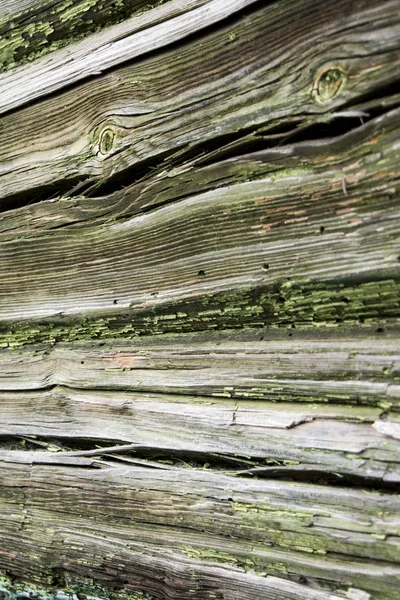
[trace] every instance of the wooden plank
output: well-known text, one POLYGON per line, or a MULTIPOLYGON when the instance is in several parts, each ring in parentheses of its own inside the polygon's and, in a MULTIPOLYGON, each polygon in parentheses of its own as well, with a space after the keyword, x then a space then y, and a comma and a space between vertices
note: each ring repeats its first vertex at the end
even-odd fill
MULTIPOLYGON (((266 168, 275 157, 274 175, 191 195, 135 216, 135 186, 127 201, 131 207, 126 216, 119 216, 118 196, 103 225, 95 221, 95 204, 89 203, 89 214, 94 220, 60 228, 28 231, 19 236, 14 233, 15 216, 11 217, 10 230, 2 233, 0 272, 2 283, 0 317, 4 321, 58 316, 58 323, 17 328, 0 336, 2 345, 86 339, 94 334, 102 338, 201 329, 275 325, 301 327, 314 324, 369 323, 376 330, 399 318, 398 261, 399 210, 393 181, 399 165, 397 147, 399 110, 395 109, 339 137, 320 142, 300 142, 266 154, 266 168), (303 168, 292 171, 284 160, 285 154, 305 157, 303 168), (71 325, 65 317, 72 315, 96 316, 96 312, 102 317, 96 321, 79 320, 71 325), (300 208, 298 198, 307 198, 300 208), (231 289, 242 290, 229 296, 231 289)), ((56 212, 61 223, 71 204, 59 202, 56 212)), ((257 153, 250 161, 263 160, 263 153, 257 153)), ((156 192, 150 185, 149 194, 156 192)))
MULTIPOLYGON (((170 2, 172 10, 168 7, 166 11, 156 9, 166 0, 125 0, 119 3, 108 0, 3 0, 0 9, 0 72, 10 72, 18 66, 23 65, 21 72, 31 63, 41 57, 65 47, 83 38, 94 37, 101 31, 104 35, 96 36, 108 40, 108 31, 125 19, 128 23, 134 18, 145 13, 152 13, 150 17, 146 15, 142 21, 139 16, 138 24, 155 23, 169 13, 174 16, 178 1, 170 2)), ((122 26, 120 30, 122 34, 129 31, 129 24, 127 29, 122 26)), ((196 4, 201 4, 202 0, 198 0, 196 4)), ((113 36, 109 41, 114 41, 113 36)))
POLYGON ((400 97, 398 89, 400 24, 398 0, 323 3, 319 0, 258 1, 174 0, 145 4, 139 0, 16 0, 12 16, 8 0, 0 8, 0 101, 0 600, 314 600, 400 600, 399 443, 400 288, 398 179, 399 175, 400 97))
MULTIPOLYGON (((27 68, 13 69, 11 73, 0 76, 0 84, 2 88, 0 95, 0 114, 47 95, 94 75, 99 75, 113 67, 164 47, 183 39, 223 20, 255 2, 255 0, 233 0, 228 4, 222 0, 191 0, 187 3, 180 0, 174 0, 152 10, 146 10, 150 6, 137 0, 133 4, 145 6, 145 13, 104 30, 72 46, 68 46, 52 54, 50 58, 46 56, 27 68), (33 78, 37 83, 37 89, 30 86, 33 78)), ((16 40, 11 39, 5 46, 3 53, 8 57, 18 55, 18 50, 24 56, 28 51, 35 53, 35 46, 27 50, 24 38, 24 30, 32 28, 32 24, 24 19, 22 32, 18 31, 14 34, 16 40), (13 40, 16 47, 8 48, 13 40)), ((46 22, 48 12, 44 10, 44 20, 35 26, 47 33, 47 28, 52 32, 54 25, 50 20, 46 22)), ((82 28, 81 16, 78 7, 69 7, 68 15, 77 20, 76 27, 82 28)), ((69 20, 58 15, 57 19, 62 21, 65 29, 64 35, 70 42, 71 34, 69 20)), ((54 14, 53 5, 49 14, 54 14)), ((92 20, 89 27, 95 27, 92 20)), ((52 47, 44 49, 47 53, 52 47)), ((63 37, 59 45, 63 46, 63 37)), ((45 34, 43 44, 47 39, 45 34)))
MULTIPOLYGON (((62 180, 64 191, 68 183, 87 178, 108 178, 124 171, 157 160, 160 164, 166 156, 210 142, 215 146, 221 138, 252 129, 274 127, 287 123, 291 117, 306 121, 313 115, 317 116, 350 107, 380 88, 394 83, 398 76, 396 64, 400 54, 398 2, 390 0, 376 7, 368 0, 363 13, 358 6, 343 0, 328 11, 317 11, 318 0, 295 1, 283 13, 280 3, 260 8, 234 23, 202 37, 197 41, 189 40, 183 50, 177 47, 88 81, 65 92, 3 117, 0 121, 0 163, 4 163, 0 173, 0 198, 21 192, 47 186, 56 187, 62 180), (337 80, 335 86, 324 85, 330 71, 337 80), (344 57, 337 59, 337 46, 343 47, 344 57), (312 43, 319 46, 318 56, 314 56, 312 43), (341 25, 344 15, 347 19, 344 32, 341 25), (368 35, 363 34, 368 22, 368 35)), ((17 100, 22 88, 15 80, 3 79, 0 94, 11 94, 17 100)), ((35 77, 35 90, 43 91, 52 79, 49 73, 43 73, 44 82, 36 73, 26 70, 27 77, 35 77)), ((56 77, 62 87, 71 82, 65 69, 56 77)), ((225 17, 231 10, 223 0, 214 0, 225 17)), ((187 34, 190 21, 186 14, 178 18, 187 34)), ((200 21, 211 5, 198 8, 200 21)), ((171 32, 171 23, 156 25, 166 32, 171 32)), ((149 44, 149 32, 138 33, 149 44)), ((218 16, 210 11, 213 22, 218 16)), ((73 69, 73 60, 67 67, 73 69)))
MULTIPOLYGON (((199 455, 199 461, 226 461, 226 469, 249 475, 276 477, 324 478, 326 472, 340 481, 344 475, 389 483, 400 482, 400 443, 388 436, 385 429, 391 422, 378 420, 382 411, 365 407, 320 406, 313 404, 294 405, 289 403, 276 404, 267 402, 220 399, 209 397, 174 396, 169 394, 85 391, 57 387, 45 392, 0 393, 1 419, 0 436, 23 441, 33 438, 56 440, 55 450, 87 440, 90 445, 95 441, 103 443, 132 443, 133 449, 152 456, 173 454, 179 464, 199 455)), ((52 459, 57 461, 65 455, 63 451, 52 459)))
POLYGON ((311 598, 329 600, 346 597, 347 579, 361 583, 360 589, 379 599, 396 596, 400 571, 391 561, 398 560, 398 542, 393 533, 398 526, 399 500, 396 496, 296 483, 246 480, 189 468, 160 470, 105 462, 102 469, 44 465, 33 466, 0 461, 1 479, 8 484, 1 487, 2 505, 1 556, 5 568, 10 566, 20 577, 35 572, 35 578, 48 579, 68 565, 73 582, 89 570, 93 579, 118 585, 122 577, 137 589, 178 597, 186 588, 182 582, 192 575, 192 594, 194 598, 208 598, 211 592, 221 599, 220 585, 233 598, 245 597, 249 599, 311 598), (327 586, 334 571, 338 589, 332 593, 327 586), (286 579, 299 577, 301 572, 303 584, 294 584, 286 579), (183 480, 187 494, 182 495, 183 480), (27 550, 31 559, 26 561, 27 550))
POLYGON ((379 340, 376 333, 349 332, 345 335, 339 331, 323 332, 318 336, 312 332, 294 330, 289 339, 286 332, 264 330, 253 332, 246 332, 188 335, 147 337, 137 338, 134 342, 121 340, 79 343, 21 349, 0 353, 0 389, 6 391, 34 390, 57 386, 94 390, 128 390, 137 393, 148 392, 197 395, 237 399, 259 399, 279 401, 367 405, 398 410, 400 349, 398 331, 385 332, 379 340))

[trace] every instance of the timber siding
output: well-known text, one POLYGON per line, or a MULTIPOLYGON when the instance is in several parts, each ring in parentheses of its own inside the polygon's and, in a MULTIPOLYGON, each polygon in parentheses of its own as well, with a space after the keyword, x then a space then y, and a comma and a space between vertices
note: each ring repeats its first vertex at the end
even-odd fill
POLYGON ((0 594, 2 598, 154 600, 400 600, 400 213, 400 1, 242 0, 3 0, 0 9, 0 594))

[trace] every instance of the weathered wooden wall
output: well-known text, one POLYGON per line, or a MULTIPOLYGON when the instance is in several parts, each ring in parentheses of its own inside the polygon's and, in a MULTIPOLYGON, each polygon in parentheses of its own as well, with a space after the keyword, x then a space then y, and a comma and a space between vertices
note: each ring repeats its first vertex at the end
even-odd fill
POLYGON ((400 325, 400 1, 371 0, 324 2, 320 0, 163 0, 3 0, 0 9, 0 589, 3 598, 90 596, 135 600, 394 600, 400 597, 400 325))

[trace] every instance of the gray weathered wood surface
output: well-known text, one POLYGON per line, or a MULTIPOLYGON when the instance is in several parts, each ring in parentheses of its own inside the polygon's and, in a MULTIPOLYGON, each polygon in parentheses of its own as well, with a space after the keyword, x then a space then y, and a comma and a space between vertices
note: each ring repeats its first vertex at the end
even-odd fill
POLYGON ((11 600, 30 592, 42 600, 91 597, 121 600, 395 600, 400 598, 400 235, 400 4, 398 0, 324 3, 319 0, 207 0, 142 2, 138 0, 6 0, 0 7, 0 592, 11 600))

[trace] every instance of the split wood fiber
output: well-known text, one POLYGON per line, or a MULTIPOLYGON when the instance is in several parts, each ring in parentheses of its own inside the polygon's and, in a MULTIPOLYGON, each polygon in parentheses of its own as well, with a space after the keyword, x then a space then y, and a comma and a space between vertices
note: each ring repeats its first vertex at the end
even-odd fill
POLYGON ((0 7, 0 597, 6 600, 400 600, 400 284, 400 6, 399 1, 245 0, 3 0, 0 7))

